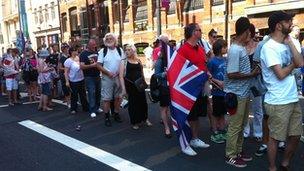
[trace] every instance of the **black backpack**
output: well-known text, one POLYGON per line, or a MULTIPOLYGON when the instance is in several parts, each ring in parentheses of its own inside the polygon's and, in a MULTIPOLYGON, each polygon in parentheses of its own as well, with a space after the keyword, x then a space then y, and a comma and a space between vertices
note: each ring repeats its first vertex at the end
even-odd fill
POLYGON ((161 84, 159 78, 155 75, 157 74, 153 74, 151 77, 150 82, 150 100, 154 103, 158 103, 156 102, 160 101, 160 88, 161 84))
MULTIPOLYGON (((103 53, 104 57, 103 55, 104 58, 106 56, 108 51, 108 47, 106 47, 103 49, 103 53)), ((117 46, 116 48, 119 55, 120 57, 122 54, 121 48, 117 46)))

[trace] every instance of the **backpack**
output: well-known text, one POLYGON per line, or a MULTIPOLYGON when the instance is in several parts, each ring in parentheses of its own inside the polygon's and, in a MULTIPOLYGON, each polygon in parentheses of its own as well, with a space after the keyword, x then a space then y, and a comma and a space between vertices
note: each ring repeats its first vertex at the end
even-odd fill
MULTIPOLYGON (((108 47, 105 47, 103 50, 103 57, 105 57, 106 56, 108 51, 108 47)), ((122 54, 121 48, 117 46, 116 48, 119 55, 120 57, 122 54)))
POLYGON ((150 82, 150 100, 154 103, 158 103, 156 102, 160 101, 160 88, 161 84, 159 78, 155 75, 157 74, 153 74, 151 77, 150 82))

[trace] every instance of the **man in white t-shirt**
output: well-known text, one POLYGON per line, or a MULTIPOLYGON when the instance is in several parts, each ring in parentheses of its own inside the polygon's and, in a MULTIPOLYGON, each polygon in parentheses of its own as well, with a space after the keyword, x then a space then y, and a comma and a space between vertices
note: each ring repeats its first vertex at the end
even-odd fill
POLYGON ((121 48, 116 46, 117 44, 117 39, 115 35, 111 33, 107 33, 104 38, 104 42, 106 47, 100 50, 98 54, 98 68, 103 74, 102 79, 102 83, 101 94, 103 102, 103 108, 105 115, 105 125, 107 126, 111 126, 110 113, 110 105, 114 97, 114 120, 118 122, 122 122, 121 117, 120 119, 119 113, 121 97, 121 87, 119 83, 119 68, 121 61, 121 60, 125 58, 123 52, 121 48))
POLYGON ((296 82, 294 77, 291 73, 296 68, 303 66, 303 60, 301 56, 289 35, 291 31, 292 21, 293 16, 282 11, 278 11, 272 13, 268 20, 269 29, 272 35, 269 41, 265 43, 261 50, 261 65, 263 78, 268 91, 266 92, 264 101, 266 112, 269 117, 268 121, 269 133, 268 149, 269 169, 271 171, 277 170, 275 163, 276 159, 277 146, 278 142, 287 140, 287 146, 284 153, 284 157, 279 170, 288 170, 291 158, 297 147, 302 131, 302 127, 301 123, 302 119, 302 115, 297 92, 296 82))

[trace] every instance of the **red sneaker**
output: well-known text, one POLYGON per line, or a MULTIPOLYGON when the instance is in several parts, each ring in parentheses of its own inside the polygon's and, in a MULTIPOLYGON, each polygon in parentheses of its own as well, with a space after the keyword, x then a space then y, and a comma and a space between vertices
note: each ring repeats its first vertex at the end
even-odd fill
POLYGON ((243 168, 247 166, 247 163, 246 165, 245 161, 238 157, 232 158, 226 157, 226 163, 239 168, 243 168))
POLYGON ((252 157, 248 155, 243 152, 242 152, 237 156, 240 158, 244 161, 246 162, 251 161, 254 159, 252 157))

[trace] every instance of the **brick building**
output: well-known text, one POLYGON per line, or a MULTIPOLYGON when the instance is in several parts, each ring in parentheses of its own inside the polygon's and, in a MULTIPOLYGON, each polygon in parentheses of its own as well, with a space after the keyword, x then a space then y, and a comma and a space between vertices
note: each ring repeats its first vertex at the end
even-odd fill
MULTIPOLYGON (((84 44, 89 37, 95 38, 102 43, 102 38, 106 32, 113 32, 119 35, 119 21, 122 17, 122 43, 151 43, 155 40, 157 33, 156 6, 156 0, 120 0, 120 5, 118 0, 60 0, 60 9, 63 37, 63 41, 67 41, 78 37, 82 39, 84 44), (120 18, 119 12, 119 8, 122 14, 120 18)), ((262 35, 267 33, 267 20, 272 11, 277 10, 285 10, 297 14, 293 22, 301 27, 300 28, 304 29, 304 22, 299 22, 304 20, 304 0, 211 0, 170 0, 170 7, 161 9, 161 23, 162 32, 168 35, 170 39, 180 41, 183 37, 183 27, 189 23, 194 22, 198 23, 202 27, 204 38, 212 27, 217 30, 219 35, 224 36, 226 31, 225 26, 226 2, 228 2, 228 23, 227 35, 234 35, 234 26, 237 19, 242 16, 248 16, 260 31, 262 35)))

